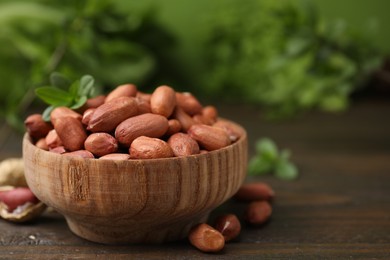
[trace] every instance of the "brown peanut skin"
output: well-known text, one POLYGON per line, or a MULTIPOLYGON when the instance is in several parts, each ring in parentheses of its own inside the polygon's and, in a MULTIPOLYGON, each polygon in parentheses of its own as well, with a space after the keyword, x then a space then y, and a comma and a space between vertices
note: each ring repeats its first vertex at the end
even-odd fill
POLYGON ((217 109, 213 106, 210 105, 205 107, 202 110, 202 116, 206 117, 209 120, 214 123, 216 122, 218 117, 218 113, 217 109))
POLYGON ((167 142, 171 148, 175 156, 179 157, 182 156, 187 156, 200 153, 199 152, 199 147, 198 143, 187 134, 183 133, 176 133, 169 138, 167 142))
POLYGON ((179 121, 175 119, 172 119, 168 120, 168 129, 166 133, 165 134, 166 136, 170 136, 176 133, 181 132, 179 131, 183 128, 182 127, 179 121))
POLYGON ((223 129, 228 135, 231 141, 234 142, 238 140, 243 134, 242 129, 236 124, 232 122, 224 120, 219 120, 212 126, 223 129))
POLYGON ((44 150, 48 151, 49 150, 49 146, 47 145, 46 140, 45 138, 42 138, 40 139, 35 143, 36 147, 37 147, 44 150))
POLYGON ((139 91, 138 91, 136 95, 137 98, 140 98, 144 100, 149 103, 150 103, 151 99, 151 94, 146 93, 139 91))
POLYGON ((256 182, 258 183, 253 183, 243 184, 238 191, 234 196, 234 198, 235 198, 242 201, 247 201, 265 200, 269 201, 273 199, 275 195, 275 193, 273 189, 267 184, 262 182, 256 182))
POLYGON ((82 117, 82 115, 67 107, 61 106, 63 107, 58 107, 53 110, 50 115, 50 119, 53 125, 55 124, 55 122, 58 118, 65 117, 72 117, 80 121, 81 121, 82 117))
POLYGON ((54 124, 54 127, 66 150, 71 151, 82 150, 84 147, 84 143, 87 137, 87 135, 81 122, 81 121, 72 117, 61 117, 57 119, 54 124))
POLYGON ((207 224, 202 223, 195 226, 190 230, 188 238, 191 244, 203 252, 212 253, 218 252, 223 249, 225 244, 225 240, 222 234, 218 231, 207 224))
POLYGON ((172 113, 176 105, 176 97, 175 92, 171 87, 167 86, 163 85, 165 86, 160 86, 155 89, 151 97, 150 103, 151 107, 152 113, 157 114, 164 116, 168 118, 172 113))
POLYGON ((108 94, 105 100, 105 102, 109 102, 116 98, 123 97, 135 97, 137 93, 137 87, 133 84, 125 84, 118 86, 108 94))
POLYGON ((195 123, 192 117, 187 114, 183 109, 177 106, 174 111, 172 117, 174 119, 178 120, 180 123, 183 131, 186 132, 187 132, 190 127, 195 124, 195 123))
POLYGON ((163 136, 166 132, 168 128, 168 120, 163 116, 155 114, 149 113, 136 116, 127 119, 118 125, 115 131, 115 137, 119 143, 128 148, 134 140, 138 137, 142 136, 153 137, 155 138, 163 136))
POLYGON ((114 153, 118 150, 118 145, 117 141, 114 137, 109 134, 105 133, 92 133, 92 134, 88 136, 84 143, 84 145, 85 149, 93 154, 98 157, 103 156, 107 154, 114 153))
POLYGON ((86 110, 85 110, 82 117, 82 121, 81 121, 84 125, 88 125, 91 118, 93 114, 96 109, 94 108, 90 108, 86 110))
POLYGON ((192 116, 194 122, 196 123, 194 124, 201 124, 210 125, 214 124, 214 120, 212 120, 208 118, 203 115, 199 114, 192 116))
POLYGON ((232 240, 237 237, 240 233, 241 229, 241 225, 239 220, 236 215, 232 214, 227 214, 220 216, 216 219, 215 224, 215 229, 219 231, 224 237, 225 238, 225 242, 228 242, 232 240))
POLYGON ((30 136, 31 137, 35 140, 45 137, 48 133, 49 131, 53 129, 53 126, 49 123, 44 121, 41 115, 39 114, 33 114, 29 116, 28 116, 24 122, 27 131, 30 136))
POLYGON ((130 159, 130 155, 129 154, 119 153, 110 153, 112 154, 108 154, 101 157, 99 157, 99 159, 104 160, 128 160, 130 159))
POLYGON ((47 135, 45 138, 46 143, 50 150, 51 149, 52 149, 59 146, 63 146, 63 144, 55 129, 52 129, 47 135))
POLYGON ((272 208, 268 201, 253 201, 247 206, 244 217, 245 221, 246 221, 250 224, 257 226, 261 225, 268 221, 272 213, 272 208))
POLYGON ((188 115, 192 116, 196 114, 201 114, 203 108, 199 101, 190 93, 186 92, 182 93, 177 92, 176 94, 177 106, 178 106, 184 110, 188 115))
POLYGON ((217 150, 227 146, 231 143, 229 138, 227 134, 224 130, 214 127, 202 124, 198 124, 191 126, 191 127, 188 131, 189 136, 195 140, 204 148, 209 151, 217 150))
POLYGON ((81 114, 85 113, 85 111, 92 108, 96 108, 103 104, 105 101, 106 96, 102 95, 100 95, 95 97, 87 99, 86 103, 80 108, 76 110, 78 111, 76 112, 83 113, 81 114))
POLYGON ((65 146, 59 146, 51 149, 50 147, 49 152, 57 153, 58 154, 62 154, 67 152, 65 148, 63 147, 65 146))
POLYGON ((136 97, 136 100, 138 108, 138 114, 152 113, 151 106, 150 107, 150 102, 146 101, 146 100, 139 97, 136 97))
POLYGON ((64 156, 76 157, 87 158, 95 158, 93 154, 89 151, 85 150, 79 150, 77 151, 69 152, 61 154, 64 156))
POLYGON ((119 124, 126 119, 135 115, 138 113, 137 103, 133 97, 119 97, 105 103, 97 108, 92 115, 89 121, 87 129, 93 132, 106 132, 108 133, 114 130, 117 126, 119 124))
POLYGON ((156 138, 152 138, 144 136, 140 136, 133 141, 129 149, 130 159, 147 159, 166 158, 173 157, 174 155, 172 150, 168 144, 164 141, 160 139, 156 138))

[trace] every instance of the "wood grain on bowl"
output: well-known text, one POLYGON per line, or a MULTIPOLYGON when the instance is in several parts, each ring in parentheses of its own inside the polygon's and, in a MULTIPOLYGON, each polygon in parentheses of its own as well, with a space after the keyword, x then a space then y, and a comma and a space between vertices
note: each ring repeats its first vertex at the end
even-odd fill
POLYGON ((30 137, 26 134, 23 141, 23 153, 25 164, 25 173, 28 184, 35 195, 42 201, 64 215, 71 230, 79 236, 92 241, 111 244, 140 243, 157 243, 176 240, 186 237, 190 228, 196 224, 206 221, 209 213, 236 193, 245 178, 247 162, 247 138, 244 130, 245 134, 236 142, 222 149, 202 154, 180 157, 145 160, 108 160, 86 159, 79 157, 68 157, 42 150, 32 144, 30 137))

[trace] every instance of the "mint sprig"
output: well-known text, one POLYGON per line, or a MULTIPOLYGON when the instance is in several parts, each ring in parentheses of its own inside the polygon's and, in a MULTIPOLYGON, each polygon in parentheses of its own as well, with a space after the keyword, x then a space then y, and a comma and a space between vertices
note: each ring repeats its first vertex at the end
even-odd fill
POLYGON ((75 109, 79 108, 84 105, 88 98, 92 96, 94 92, 94 79, 91 75, 86 75, 82 76, 79 80, 74 81, 73 83, 67 78, 63 75, 57 72, 53 72, 50 77, 50 86, 46 86, 35 89, 35 94, 46 103, 50 105, 50 106, 46 108, 42 115, 42 116, 45 121, 50 121, 50 114, 53 109, 60 106, 65 106, 70 108, 75 109))
POLYGON ((285 149, 279 151, 275 143, 271 139, 267 138, 262 138, 256 142, 256 154, 251 159, 249 163, 249 175, 262 175, 270 173, 274 174, 277 177, 284 180, 292 180, 298 178, 298 170, 296 166, 289 160, 290 156, 290 152, 285 149))

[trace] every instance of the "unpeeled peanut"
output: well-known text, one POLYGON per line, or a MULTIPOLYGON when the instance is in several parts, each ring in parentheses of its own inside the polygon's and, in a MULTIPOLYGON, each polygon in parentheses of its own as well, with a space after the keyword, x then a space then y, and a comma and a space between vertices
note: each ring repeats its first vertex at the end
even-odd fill
POLYGON ((216 150, 224 147, 229 145, 230 141, 229 137, 225 131, 219 128, 201 124, 196 124, 192 126, 191 127, 188 131, 189 136, 197 141, 201 146, 210 151, 216 150))
POLYGON ((187 114, 183 109, 177 106, 174 111, 172 117, 177 120, 178 120, 181 125, 182 129, 186 132, 191 126, 195 124, 195 123, 192 117, 187 114))
POLYGON ((196 154, 200 153, 199 152, 199 147, 198 143, 187 134, 183 133, 176 133, 169 138, 167 142, 172 149, 174 155, 178 157, 182 156, 186 156, 196 154))
POLYGON ((62 142, 65 149, 71 151, 82 150, 84 146, 84 143, 87 137, 87 135, 81 122, 81 121, 72 117, 61 117, 57 118, 54 124, 54 127, 59 137, 62 142))
POLYGON ((84 150, 78 150, 76 151, 70 152, 66 152, 61 155, 66 156, 75 157, 90 158, 94 158, 94 156, 90 151, 84 150))
POLYGON ((119 143, 127 147, 129 147, 134 140, 138 137, 143 136, 151 137, 155 138, 163 136, 166 132, 168 128, 168 121, 166 117, 159 115, 148 113, 132 117, 125 120, 118 125, 115 131, 115 137, 119 143))
POLYGON ((267 184, 262 182, 256 182, 258 183, 253 183, 243 184, 235 195, 234 197, 237 199, 244 201, 248 201, 265 200, 269 201, 270 200, 274 197, 275 193, 271 187, 267 184))
POLYGON ((234 142, 236 141, 244 134, 242 128, 236 124, 232 122, 221 119, 216 122, 212 125, 215 127, 223 129, 228 135, 231 141, 234 142))
POLYGON ((168 118, 172 113, 176 105, 176 99, 175 92, 171 87, 163 85, 155 89, 151 97, 150 103, 152 112, 155 114, 158 114, 164 116, 168 118))
POLYGON ((118 145, 117 141, 114 137, 109 134, 105 133, 93 133, 87 137, 84 143, 84 146, 86 150, 99 157, 107 154, 114 153, 118 150, 118 145))
POLYGON ((135 115, 138 113, 137 103, 133 97, 119 97, 105 103, 97 108, 96 108, 89 121, 87 129, 93 132, 110 132, 114 130, 118 125, 126 119, 135 115))
POLYGON ((226 242, 230 241, 235 238, 240 234, 241 229, 241 225, 236 215, 232 214, 226 214, 221 216, 220 216, 216 219, 215 224, 215 229, 219 231, 224 237, 226 242))
POLYGON ((190 230, 188 238, 191 244, 200 250, 204 252, 219 252, 224 248, 225 242, 224 236, 218 231, 207 224, 202 223, 195 226, 190 230))
POLYGON ((135 97, 137 93, 137 87, 133 84, 124 84, 117 87, 108 94, 105 100, 105 102, 109 102, 116 98, 121 97, 135 97))
POLYGON ((202 106, 195 96, 188 92, 181 93, 177 92, 176 94, 177 106, 178 106, 184 110, 188 115, 192 116, 196 114, 201 114, 203 106, 202 108, 202 106))
POLYGON ((272 208, 270 204, 266 201, 252 201, 247 207, 245 212, 244 219, 249 223, 253 225, 261 225, 268 221, 272 213, 272 208))
POLYGON ((174 154, 170 146, 164 141, 160 139, 156 138, 152 138, 144 136, 140 136, 133 141, 129 149, 130 159, 149 159, 164 158, 173 157, 174 154))
POLYGON ((175 119, 172 119, 168 120, 168 129, 166 133, 165 134, 165 135, 170 136, 176 133, 181 132, 179 131, 183 128, 182 127, 179 121, 175 119))
POLYGON ((88 125, 91 118, 93 114, 96 109, 94 108, 90 108, 86 110, 85 110, 82 117, 82 122, 84 125, 88 125))
POLYGON ((49 150, 49 146, 47 145, 46 140, 45 138, 42 138, 40 139, 35 143, 36 147, 37 147, 44 150, 48 151, 49 150))
POLYGON ((55 122, 58 118, 65 117, 71 117, 81 121, 82 117, 82 115, 67 107, 61 106, 62 107, 58 107, 53 110, 50 115, 50 119, 53 125, 55 124, 55 122))
POLYGON ((45 122, 40 114, 34 114, 29 116, 28 116, 24 122, 27 131, 30 136, 34 139, 39 139, 45 137, 48 133, 49 131, 53 129, 53 126, 49 123, 45 122))
POLYGON ((55 129, 52 129, 47 135, 45 138, 45 141, 50 150, 51 149, 52 149, 59 146, 62 146, 63 144, 55 129))
POLYGON ((128 160, 130 159, 130 155, 129 154, 121 153, 113 153, 109 154, 99 157, 99 159, 104 160, 128 160))

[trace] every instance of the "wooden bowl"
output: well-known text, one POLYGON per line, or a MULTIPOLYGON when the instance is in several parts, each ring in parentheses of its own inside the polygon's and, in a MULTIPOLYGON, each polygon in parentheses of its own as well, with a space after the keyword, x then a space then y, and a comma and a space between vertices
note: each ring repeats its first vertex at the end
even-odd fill
POLYGON ((182 239, 187 236, 188 232, 193 225, 202 222, 206 222, 210 211, 218 206, 234 195, 243 182, 246 175, 247 159, 247 136, 243 128, 243 136, 234 144, 219 150, 192 156, 160 159, 117 161, 79 158, 64 156, 42 150, 33 145, 28 135, 24 135, 23 146, 23 154, 25 165, 25 174, 28 185, 36 196, 42 201, 64 215, 71 231, 77 235, 88 240, 108 244, 145 243, 158 243, 182 239))

